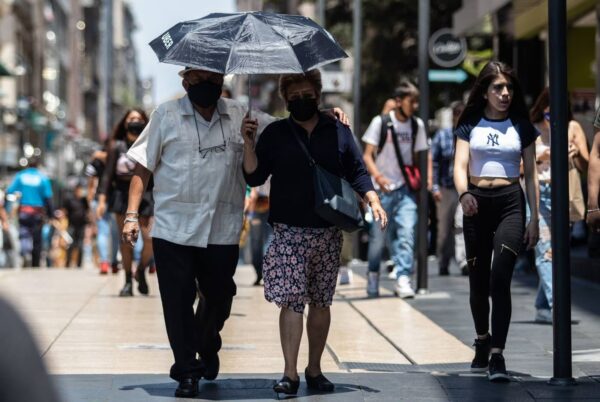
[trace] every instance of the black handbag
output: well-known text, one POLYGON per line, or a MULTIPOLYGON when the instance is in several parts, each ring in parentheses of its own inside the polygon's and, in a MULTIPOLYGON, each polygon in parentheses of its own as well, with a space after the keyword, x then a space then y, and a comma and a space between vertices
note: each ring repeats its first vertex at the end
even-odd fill
POLYGON ((330 172, 318 165, 301 139, 292 123, 288 120, 290 126, 295 138, 306 155, 313 172, 313 181, 315 197, 315 213, 328 222, 347 232, 352 232, 356 231, 364 226, 364 221, 355 192, 349 182, 342 178, 330 172))

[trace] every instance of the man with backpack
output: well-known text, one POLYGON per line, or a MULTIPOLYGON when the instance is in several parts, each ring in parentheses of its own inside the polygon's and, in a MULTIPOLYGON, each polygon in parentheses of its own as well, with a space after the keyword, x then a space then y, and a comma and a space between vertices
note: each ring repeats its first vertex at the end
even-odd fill
MULTIPOLYGON (((417 222, 417 213, 416 194, 421 185, 420 173, 416 167, 417 161, 415 156, 417 152, 429 149, 423 121, 414 115, 418 107, 419 91, 411 82, 403 81, 393 94, 397 106, 387 114, 375 116, 362 138, 365 144, 363 158, 380 197, 382 205, 389 217, 389 225, 387 231, 388 250, 397 270, 395 293, 402 298, 413 298, 415 293, 411 284, 411 276, 413 272, 415 237, 415 229, 417 222)), ((367 290, 368 296, 377 296, 379 292, 379 273, 383 243, 375 241, 369 243, 369 268, 367 290)), ((377 225, 372 225, 370 238, 381 238, 377 225)))

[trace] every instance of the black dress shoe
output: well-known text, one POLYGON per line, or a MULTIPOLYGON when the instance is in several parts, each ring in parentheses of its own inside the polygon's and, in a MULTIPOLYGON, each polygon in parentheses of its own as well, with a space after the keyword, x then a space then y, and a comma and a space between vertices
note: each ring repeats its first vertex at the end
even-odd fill
POLYGON ((129 282, 127 282, 121 290, 119 294, 120 297, 129 297, 133 296, 132 284, 129 282))
POLYGON ((175 397, 194 397, 198 395, 198 379, 192 378, 185 378, 180 381, 178 386, 175 392, 175 397))
POLYGON ((145 275, 145 269, 141 268, 138 268, 135 273, 135 278, 138 283, 138 290, 141 294, 145 295, 149 295, 149 290, 145 275))
POLYGON ((316 390, 322 392, 333 392, 335 387, 333 383, 328 380, 322 373, 314 377, 309 376, 307 368, 305 371, 305 378, 307 385, 308 389, 316 390))
POLYGON ((207 358, 202 358, 201 362, 204 367, 203 375, 204 379, 211 381, 216 379, 218 375, 220 366, 220 361, 217 353, 213 357, 207 358))
POLYGON ((278 382, 274 385, 273 390, 278 393, 282 393, 288 395, 296 395, 300 384, 300 380, 293 381, 289 377, 285 376, 278 382))

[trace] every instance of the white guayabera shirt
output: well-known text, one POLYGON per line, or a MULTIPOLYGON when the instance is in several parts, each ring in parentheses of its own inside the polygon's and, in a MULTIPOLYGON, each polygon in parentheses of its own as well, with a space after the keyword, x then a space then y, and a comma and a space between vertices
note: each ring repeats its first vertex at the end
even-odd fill
MULTIPOLYGON (((188 96, 159 105, 152 114, 149 123, 128 152, 128 156, 152 172, 154 176, 155 219, 151 235, 180 245, 205 247, 209 244, 220 245, 238 244, 243 220, 243 208, 246 184, 242 172, 243 150, 243 139, 240 132, 241 123, 247 111, 247 106, 236 101, 222 98, 218 100, 217 107, 210 122, 205 121, 192 107, 188 96), (198 150, 221 146, 224 142, 226 147, 202 152, 198 150)), ((264 122, 271 123, 267 117, 264 122)))

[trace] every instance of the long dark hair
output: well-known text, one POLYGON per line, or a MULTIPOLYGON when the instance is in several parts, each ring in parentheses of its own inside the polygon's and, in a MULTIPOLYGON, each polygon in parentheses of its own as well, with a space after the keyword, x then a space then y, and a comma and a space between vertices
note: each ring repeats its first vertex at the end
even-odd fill
MULTIPOLYGON (((530 121, 533 123, 537 123, 541 122, 544 118, 544 109, 550 105, 550 98, 549 89, 547 86, 540 94, 536 100, 530 111, 530 121)), ((573 115, 569 98, 569 95, 567 95, 567 100, 568 106, 567 113, 568 121, 573 120, 573 115)))
POLYGON ((483 97, 487 91, 489 86, 493 80, 503 75, 509 79, 513 86, 513 94, 511 104, 508 111, 509 117, 516 117, 528 119, 529 115, 525 102, 521 86, 512 67, 500 61, 490 61, 484 67, 478 76, 470 92, 466 106, 458 121, 458 126, 471 117, 482 117, 488 101, 483 97))
POLYGON ((132 112, 136 112, 140 114, 144 122, 144 124, 148 124, 149 119, 146 113, 142 109, 138 108, 132 108, 128 109, 121 119, 116 125, 113 131, 111 138, 111 144, 119 140, 126 141, 127 130, 125 126, 126 119, 132 112))

